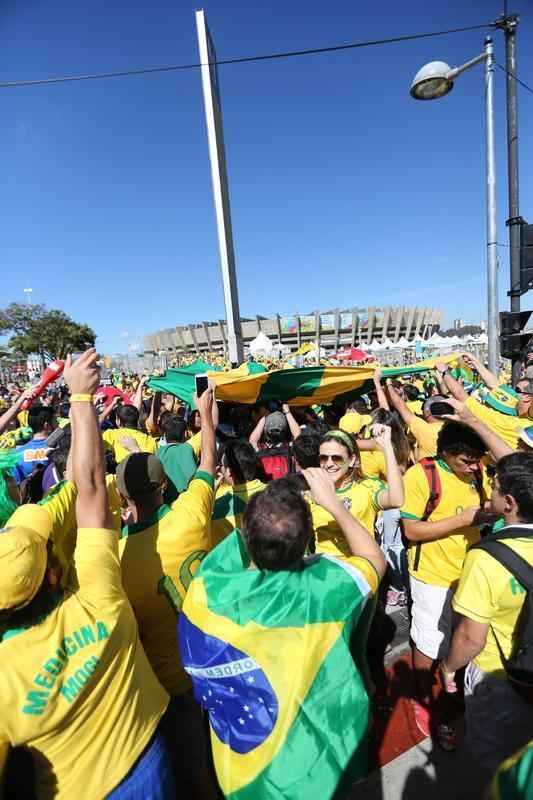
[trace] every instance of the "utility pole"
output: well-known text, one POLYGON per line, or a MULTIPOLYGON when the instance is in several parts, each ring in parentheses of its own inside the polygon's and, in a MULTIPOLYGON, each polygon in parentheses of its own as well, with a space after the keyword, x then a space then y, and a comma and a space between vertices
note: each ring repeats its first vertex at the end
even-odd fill
MULTIPOLYGON (((516 36, 519 19, 518 14, 506 14, 496 22, 496 26, 504 31, 506 56, 507 134, 508 166, 508 197, 509 217, 506 224, 509 228, 510 268, 510 288, 508 294, 510 298, 510 312, 520 312, 520 236, 522 221, 519 211, 518 131, 518 106, 516 77, 517 73, 517 52, 516 36)), ((520 356, 514 355, 512 362, 512 381, 515 386, 520 376, 520 356)))
POLYGON ((488 359, 489 369, 497 375, 499 362, 498 269, 497 224, 496 185, 495 131, 494 118, 494 50, 492 37, 485 37, 485 91, 486 113, 486 162, 487 206, 487 282, 488 316, 487 320, 488 334, 488 359))

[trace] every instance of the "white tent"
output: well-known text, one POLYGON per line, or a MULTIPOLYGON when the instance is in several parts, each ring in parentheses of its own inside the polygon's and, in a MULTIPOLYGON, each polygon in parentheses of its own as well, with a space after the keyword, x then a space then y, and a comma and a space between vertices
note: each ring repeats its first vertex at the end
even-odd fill
POLYGON ((272 343, 268 337, 261 331, 260 331, 256 338, 250 342, 249 346, 249 350, 252 355, 270 355, 272 351, 273 347, 272 343))
POLYGON ((395 347, 395 345, 389 337, 386 337, 382 344, 382 348, 385 349, 390 349, 395 347))
POLYGON ((378 342, 377 340, 373 340, 370 345, 365 346, 365 350, 372 352, 376 352, 385 349, 383 345, 378 342))
POLYGON ((407 339, 403 336, 397 341, 396 346, 402 348, 406 348, 410 347, 410 344, 407 339))

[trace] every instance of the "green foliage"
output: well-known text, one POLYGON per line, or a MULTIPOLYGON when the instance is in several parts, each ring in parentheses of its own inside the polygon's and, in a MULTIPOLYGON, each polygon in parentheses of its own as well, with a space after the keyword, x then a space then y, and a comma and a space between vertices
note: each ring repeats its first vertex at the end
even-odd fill
POLYGON ((47 310, 44 305, 34 305, 13 303, 0 312, 0 333, 12 333, 8 343, 10 348, 25 355, 36 353, 43 355, 48 355, 54 358, 64 358, 68 353, 83 350, 89 345, 93 345, 97 335, 88 325, 77 323, 62 311, 55 309, 47 310))

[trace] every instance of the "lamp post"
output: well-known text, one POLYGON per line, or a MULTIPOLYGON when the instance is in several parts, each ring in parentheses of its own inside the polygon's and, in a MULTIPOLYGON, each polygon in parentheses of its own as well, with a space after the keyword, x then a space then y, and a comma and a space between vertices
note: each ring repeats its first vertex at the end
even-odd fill
POLYGON ((25 293, 27 300, 28 305, 32 306, 32 295, 33 289, 31 288, 24 288, 23 291, 25 293))
POLYGON ((496 191, 495 138, 494 113, 494 59, 492 37, 486 37, 484 52, 459 67, 453 68, 441 61, 431 62, 420 69, 413 80, 410 91, 412 97, 419 100, 428 100, 437 99, 446 95, 453 89, 455 78, 470 68, 483 61, 485 62, 486 155, 486 182, 487 202, 486 207, 487 243, 487 252, 488 362, 490 371, 497 373, 499 360, 498 319, 498 261, 497 236, 496 191))

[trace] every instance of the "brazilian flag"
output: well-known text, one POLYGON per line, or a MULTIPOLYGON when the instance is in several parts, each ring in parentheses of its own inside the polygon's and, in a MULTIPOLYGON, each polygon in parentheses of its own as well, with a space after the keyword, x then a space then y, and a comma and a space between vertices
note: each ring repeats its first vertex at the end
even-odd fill
MULTIPOLYGON (((216 386, 216 396, 218 400, 247 404, 266 404, 274 399, 287 402, 294 406, 310 406, 330 403, 336 398, 347 401, 373 389, 372 377, 376 366, 337 367, 327 365, 277 370, 267 372, 263 366, 250 361, 231 371, 212 371, 196 368, 196 372, 207 371, 210 379, 216 386)), ((149 385, 152 389, 170 393, 187 402, 192 402, 195 364, 188 368, 167 370, 164 376, 150 378, 149 385)), ((429 359, 407 367, 383 369, 383 378, 423 372, 435 367, 435 359, 429 359)), ((452 354, 443 357, 443 361, 450 363, 457 359, 457 355, 452 354)))
POLYGON ((239 530, 235 531, 205 557, 189 588, 179 620, 180 651, 184 667, 193 680, 195 697, 209 715, 215 769, 222 791, 229 800, 300 800, 309 796, 322 800, 347 796, 351 784, 366 774, 366 740, 369 705, 363 682, 350 653, 350 639, 369 597, 377 590, 378 576, 365 559, 344 559, 322 554, 308 557, 292 570, 275 572, 253 569, 239 530))

